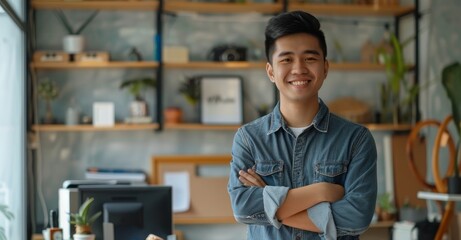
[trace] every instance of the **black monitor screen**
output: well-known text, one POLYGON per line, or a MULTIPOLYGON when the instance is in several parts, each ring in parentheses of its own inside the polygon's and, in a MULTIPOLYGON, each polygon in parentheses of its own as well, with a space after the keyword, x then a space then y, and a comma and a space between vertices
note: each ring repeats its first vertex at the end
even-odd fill
POLYGON ((114 234, 115 240, 124 240, 128 239, 133 240, 144 240, 150 234, 154 234, 165 239, 172 234, 173 225, 172 220, 172 188, 169 186, 155 186, 151 185, 147 186, 105 186, 79 186, 79 193, 80 203, 82 203, 88 198, 95 198, 89 210, 89 216, 99 211, 103 212, 103 216, 98 218, 92 225, 92 229, 97 239, 103 239, 103 222, 109 223, 113 223, 114 234))

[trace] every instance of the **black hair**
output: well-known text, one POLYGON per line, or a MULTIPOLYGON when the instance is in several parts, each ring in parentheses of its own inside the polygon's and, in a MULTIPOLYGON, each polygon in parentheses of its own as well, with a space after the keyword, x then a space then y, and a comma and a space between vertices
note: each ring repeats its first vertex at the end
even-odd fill
POLYGON ((271 58, 274 51, 275 45, 275 41, 279 38, 288 35, 300 33, 306 33, 311 35, 318 39, 320 46, 326 59, 327 53, 327 49, 325 37, 323 32, 320 28, 320 23, 318 19, 312 15, 306 12, 302 11, 293 11, 291 12, 285 12, 271 18, 268 23, 265 30, 265 49, 267 61, 272 64, 272 60, 271 58))

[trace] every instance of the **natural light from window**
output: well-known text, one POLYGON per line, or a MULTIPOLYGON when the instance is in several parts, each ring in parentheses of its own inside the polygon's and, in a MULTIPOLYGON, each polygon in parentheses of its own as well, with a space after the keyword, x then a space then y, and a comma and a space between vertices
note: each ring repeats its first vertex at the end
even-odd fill
MULTIPOLYGON (((20 29, 4 11, 0 8, 0 96, 0 102, 3 104, 0 112, 0 239, 12 240, 19 239, 26 239, 25 202, 25 159, 26 155, 25 140, 25 60, 25 40, 24 33, 20 29)), ((25 1, 19 0, 8 0, 21 19, 24 17, 22 13, 17 10, 22 9, 25 1)))

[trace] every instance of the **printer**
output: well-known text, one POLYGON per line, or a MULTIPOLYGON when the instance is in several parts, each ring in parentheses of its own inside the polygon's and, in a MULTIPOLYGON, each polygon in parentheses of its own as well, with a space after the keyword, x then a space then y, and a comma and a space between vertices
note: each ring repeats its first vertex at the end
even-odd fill
POLYGON ((62 188, 59 189, 59 217, 58 215, 60 229, 61 227, 63 231, 63 239, 71 239, 75 231, 69 222, 70 217, 70 213, 78 212, 79 207, 81 203, 79 201, 79 186, 87 185, 132 185, 132 182, 127 181, 113 180, 67 180, 63 182, 62 188))

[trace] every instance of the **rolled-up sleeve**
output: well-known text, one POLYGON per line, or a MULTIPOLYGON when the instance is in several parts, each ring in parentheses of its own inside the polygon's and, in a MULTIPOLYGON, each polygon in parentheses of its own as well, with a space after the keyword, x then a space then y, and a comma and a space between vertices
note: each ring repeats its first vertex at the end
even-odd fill
POLYGON ((234 142, 232 148, 232 160, 230 166, 230 174, 228 184, 228 190, 235 219, 239 222, 247 224, 251 224, 272 225, 280 229, 281 223, 276 219, 275 214, 281 204, 285 199, 288 191, 288 187, 276 186, 267 186, 263 188, 259 187, 247 187, 242 184, 238 178, 239 176, 239 171, 248 169, 254 166, 255 164, 248 142, 242 129, 239 129, 234 138, 234 142))
POLYGON ((282 224, 276 217, 276 213, 279 207, 284 201, 288 192, 289 188, 287 187, 271 186, 267 186, 264 188, 263 195, 264 211, 270 223, 277 228, 281 228, 282 224))

